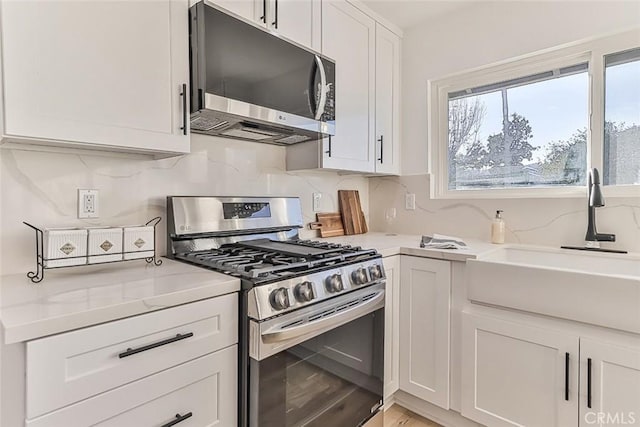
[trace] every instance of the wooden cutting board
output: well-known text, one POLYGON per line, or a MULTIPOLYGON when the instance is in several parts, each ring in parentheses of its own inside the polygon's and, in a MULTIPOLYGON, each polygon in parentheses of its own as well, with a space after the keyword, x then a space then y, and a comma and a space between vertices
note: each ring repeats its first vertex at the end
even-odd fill
POLYGON ((340 212, 334 213, 316 213, 317 222, 309 223, 310 228, 316 230, 320 230, 320 237, 330 237, 343 236, 345 233, 342 218, 340 212))
POLYGON ((339 204, 344 226, 344 231, 346 235, 363 234, 367 232, 368 230, 362 210, 358 190, 339 190, 338 192, 339 204))

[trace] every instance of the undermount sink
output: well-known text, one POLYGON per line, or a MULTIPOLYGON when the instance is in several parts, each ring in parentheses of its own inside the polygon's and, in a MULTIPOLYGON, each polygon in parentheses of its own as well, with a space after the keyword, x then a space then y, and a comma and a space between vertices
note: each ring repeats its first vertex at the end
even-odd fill
POLYGON ((640 256, 602 253, 519 245, 507 245, 467 262, 469 299, 475 302, 511 308, 633 332, 640 333, 640 256))

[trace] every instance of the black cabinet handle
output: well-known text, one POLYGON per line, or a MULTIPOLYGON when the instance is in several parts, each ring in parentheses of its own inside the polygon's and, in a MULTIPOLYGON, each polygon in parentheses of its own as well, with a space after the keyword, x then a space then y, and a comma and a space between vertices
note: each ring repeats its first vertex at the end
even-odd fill
POLYGON ((569 377, 570 359, 570 355, 567 351, 565 354, 565 400, 568 401, 569 399, 569 377))
POLYGON ((186 334, 178 334, 174 337, 166 339, 162 341, 137 348, 136 349, 128 348, 125 352, 118 354, 119 358, 123 358, 162 346, 175 342, 189 338, 195 336, 191 332, 186 334))
POLYGON ((275 28, 276 29, 278 29, 278 0, 275 0, 275 18, 272 24, 275 28))
POLYGON ((260 18, 260 20, 266 24, 266 0, 263 0, 263 14, 260 18))
POLYGON ((330 157, 332 156, 332 139, 330 135, 328 138, 328 150, 324 152, 329 156, 327 157, 330 157))
POLYGON ((187 96, 186 94, 187 86, 186 84, 182 84, 182 90, 180 94, 182 98, 183 123, 183 125, 180 129, 183 131, 183 135, 187 135, 187 96))
POLYGON ((198 89, 198 109, 202 110, 203 108, 204 110, 204 90, 202 89, 198 89))
POLYGON ((384 150, 383 145, 383 136, 382 134, 378 140, 379 143, 380 141, 380 156, 378 159, 382 165, 383 161, 384 150))
POLYGON ((189 412, 183 415, 177 414, 176 414, 174 419, 167 423, 162 425, 161 427, 170 427, 175 425, 193 416, 192 412, 189 412))
POLYGON ((590 408, 592 407, 592 359, 588 357, 587 362, 587 407, 590 408))

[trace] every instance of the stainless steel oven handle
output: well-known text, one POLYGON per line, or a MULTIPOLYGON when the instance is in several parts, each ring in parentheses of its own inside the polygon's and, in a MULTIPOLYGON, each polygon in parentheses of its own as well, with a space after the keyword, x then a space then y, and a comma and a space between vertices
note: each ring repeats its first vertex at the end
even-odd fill
POLYGON ((364 302, 326 317, 307 323, 301 325, 284 328, 277 326, 269 329, 260 335, 264 343, 275 343, 290 340, 320 330, 328 330, 354 320, 379 308, 384 307, 385 291, 381 290, 372 298, 364 302))

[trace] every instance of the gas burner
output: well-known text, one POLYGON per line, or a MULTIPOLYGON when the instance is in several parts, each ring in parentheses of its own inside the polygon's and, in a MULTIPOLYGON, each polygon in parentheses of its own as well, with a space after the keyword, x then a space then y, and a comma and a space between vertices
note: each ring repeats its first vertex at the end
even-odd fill
POLYGON ((175 254, 176 258, 182 259, 201 266, 250 280, 255 284, 261 284, 296 276, 323 269, 332 268, 378 256, 376 250, 364 250, 358 247, 306 240, 275 241, 266 239, 258 239, 223 245, 219 248, 201 251, 197 251, 175 254))

